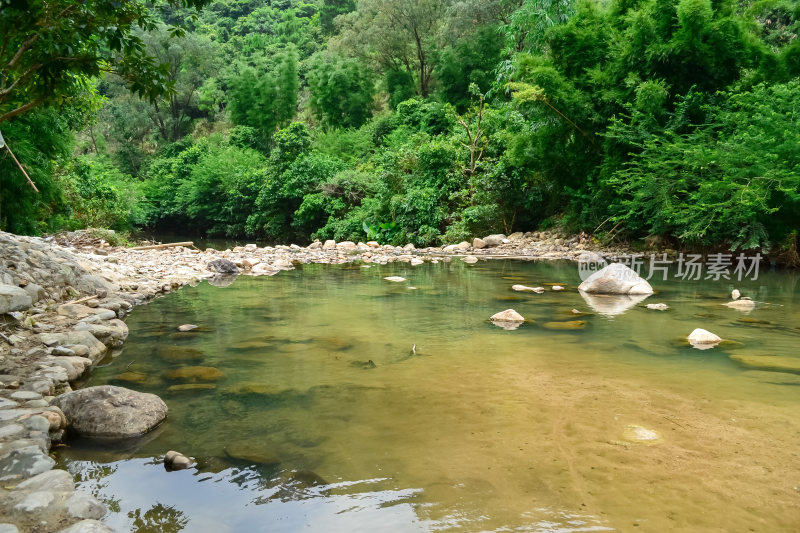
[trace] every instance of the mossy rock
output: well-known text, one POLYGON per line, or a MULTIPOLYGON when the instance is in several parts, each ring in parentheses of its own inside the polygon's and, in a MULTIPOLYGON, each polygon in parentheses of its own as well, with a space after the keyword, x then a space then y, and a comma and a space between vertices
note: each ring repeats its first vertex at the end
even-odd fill
POLYGON ((735 354, 729 356, 730 359, 748 368, 793 373, 800 373, 800 358, 796 357, 763 355, 749 355, 735 354))
POLYGON ((572 321, 557 321, 547 322, 543 324, 545 328, 553 330, 580 330, 585 328, 588 322, 584 320, 574 320, 572 321))
POLYGON ((367 370, 376 368, 377 366, 371 359, 367 361, 360 361, 356 360, 350 362, 350 366, 356 368, 367 370))
POLYGON ((256 440, 252 441, 245 441, 232 443, 225 447, 225 452, 227 456, 233 459, 250 463, 265 465, 270 465, 279 463, 280 461, 277 455, 269 450, 269 443, 262 440, 256 440))
POLYGON ((165 374, 165 378, 173 380, 191 380, 214 381, 223 378, 225 374, 217 368, 205 366, 187 366, 181 368, 169 371, 165 374))
POLYGON ((118 375, 111 379, 113 380, 111 381, 127 383, 143 384, 147 383, 150 378, 146 373, 128 371, 118 375))
POLYGON ((189 383, 187 384, 181 384, 173 385, 167 388, 167 392, 180 392, 187 391, 208 390, 212 390, 216 389, 216 385, 212 384, 204 383, 189 383))
POLYGON ((167 361, 174 362, 201 362, 204 358, 204 353, 196 348, 181 346, 166 346, 159 349, 158 353, 161 358, 167 361))
POLYGON ((268 396, 276 394, 276 390, 275 387, 264 383, 254 382, 241 382, 225 389, 224 388, 224 393, 234 395, 249 395, 268 396))
POLYGON ((742 317, 737 319, 737 322, 748 324, 759 325, 772 325, 771 321, 757 319, 749 317, 742 317))

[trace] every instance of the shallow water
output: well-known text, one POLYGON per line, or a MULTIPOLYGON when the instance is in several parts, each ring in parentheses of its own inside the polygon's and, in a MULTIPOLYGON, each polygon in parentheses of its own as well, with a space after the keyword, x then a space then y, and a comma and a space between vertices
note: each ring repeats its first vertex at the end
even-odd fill
MULTIPOLYGON (((78 441, 56 452, 83 487, 109 503, 108 523, 120 531, 152 532, 329 531, 798 531, 800 515, 800 374, 750 369, 728 358, 732 355, 776 355, 799 359, 800 328, 797 275, 764 272, 756 282, 652 282, 658 293, 616 315, 599 313, 574 289, 580 281, 574 262, 485 261, 470 267, 456 260, 436 265, 337 266, 309 265, 274 277, 240 278, 225 288, 202 283, 136 309, 128 321, 131 333, 122 353, 94 372, 90 385, 112 383, 159 394, 170 407, 168 422, 141 440, 106 449, 78 441), (700 326, 732 341, 702 352, 680 340, 700 326), (217 380, 167 378, 169 371, 188 365, 214 367, 225 374, 217 380), (506 331, 486 321, 491 314, 512 307, 529 320, 515 331, 506 331), (159 459, 172 448, 198 460, 192 470, 167 473, 159 459), (734 286, 761 303, 749 315, 723 306, 734 286), (509 288, 516 283, 531 285, 566 283, 564 292, 518 293, 509 288), (657 441, 634 442, 627 438, 633 424, 657 433, 657 441), (215 388, 169 391, 168 387, 190 382, 213 384, 215 388), (673 309, 663 312, 645 309, 644 303, 665 302, 673 309), (187 322, 201 326, 200 330, 178 334, 176 327, 187 322), (391 284, 382 277, 401 275, 409 281, 391 284), (582 329, 564 329, 564 323, 578 320, 582 329)), ((608 312, 607 301, 593 305, 608 312)))

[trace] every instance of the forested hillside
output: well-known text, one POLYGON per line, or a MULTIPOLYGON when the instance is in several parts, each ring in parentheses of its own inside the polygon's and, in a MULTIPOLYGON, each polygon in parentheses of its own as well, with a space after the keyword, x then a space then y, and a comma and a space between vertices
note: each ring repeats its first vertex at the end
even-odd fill
MULTIPOLYGON (((0 50, 0 131, 39 189, 35 193, 5 149, 0 157, 0 228, 19 234, 89 226, 132 228, 298 242, 328 238, 428 245, 459 241, 475 235, 558 226, 608 239, 632 240, 659 235, 679 246, 795 252, 800 208, 800 4, 795 0, 309 0, 222 0, 166 3, 151 10, 148 24, 130 16, 130 41, 119 45, 120 58, 138 50, 137 62, 110 69, 104 61, 79 71, 19 71, 14 55, 32 34, 14 33, 15 18, 26 14, 16 1, 1 0, 0 21, 6 37, 0 50), (48 97, 24 112, 5 118, 22 100, 19 87, 48 74, 48 97)), ((76 32, 48 33, 51 53, 59 56, 94 39, 76 32)), ((115 48, 110 22, 91 28, 115 48)), ((69 3, 34 1, 30 5, 69 3)))

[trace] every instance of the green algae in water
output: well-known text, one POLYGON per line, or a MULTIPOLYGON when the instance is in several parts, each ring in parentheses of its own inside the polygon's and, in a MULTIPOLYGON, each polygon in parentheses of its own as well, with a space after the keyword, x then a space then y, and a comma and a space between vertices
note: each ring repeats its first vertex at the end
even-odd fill
POLYGON ((107 367, 97 369, 89 384, 117 383, 129 364, 133 374, 124 386, 161 395, 170 407, 168 422, 139 441, 108 447, 77 441, 57 453, 82 486, 109 503, 108 523, 120 531, 366 531, 503 530, 546 531, 631 530, 635 522, 642 531, 734 531, 754 525, 768 531, 790 531, 800 520, 796 497, 800 388, 781 385, 796 382, 797 375, 748 369, 728 357, 740 353, 796 358, 797 275, 773 273, 737 286, 745 294, 776 305, 754 310, 743 324, 741 313, 721 306, 733 285, 671 280, 654 284, 672 313, 653 312, 638 304, 613 317, 593 308, 576 291, 548 292, 511 302, 502 300, 516 281, 531 286, 580 283, 575 263, 486 262, 472 267, 457 261, 416 267, 398 264, 361 269, 314 265, 267 278, 240 278, 225 288, 202 283, 136 309, 128 321, 131 332, 123 353, 107 367), (734 341, 701 353, 682 341, 697 326, 734 341), (512 305, 532 323, 512 332, 492 326, 487 317, 512 305), (167 473, 159 460, 172 448, 196 460, 191 470, 167 473), (620 437, 628 427, 650 428, 660 436, 651 446, 634 446, 620 437), (391 275, 406 277, 417 291, 382 280, 391 275), (586 322, 576 329, 550 330, 545 325, 569 322, 586 322), (175 335, 183 323, 200 324, 202 330, 175 335), (192 367, 214 368, 217 372, 179 370, 192 367))

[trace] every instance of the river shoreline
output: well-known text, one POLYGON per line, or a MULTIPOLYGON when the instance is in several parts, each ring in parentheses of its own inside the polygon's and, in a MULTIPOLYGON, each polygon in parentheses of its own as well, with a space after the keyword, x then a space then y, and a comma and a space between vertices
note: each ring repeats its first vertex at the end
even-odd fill
MULTIPOLYGON (((445 247, 417 249, 413 246, 382 246, 377 243, 315 242, 305 248, 296 245, 265 247, 250 244, 225 250, 201 249, 184 246, 149 249, 114 247, 104 241, 80 239, 76 247, 63 247, 51 238, 20 237, 0 232, 0 274, 2 331, 7 340, 0 340, 0 478, 4 483, 0 503, 0 532, 28 531, 47 532, 111 531, 95 521, 105 515, 105 506, 90 495, 75 491, 74 483, 61 471, 53 471, 54 462, 48 455, 50 447, 62 441, 69 422, 59 408, 51 405, 56 396, 72 390, 71 384, 81 382, 97 364, 122 345, 129 331, 122 319, 135 307, 187 285, 207 280, 215 284, 230 284, 236 275, 271 276, 303 264, 388 263, 400 262, 415 265, 463 260, 467 265, 490 259, 553 260, 577 260, 592 247, 576 236, 569 238, 547 233, 497 235, 445 247)), ((603 255, 626 255, 626 249, 604 250, 603 255)), ((675 257, 678 253, 668 249, 658 254, 675 257)))

